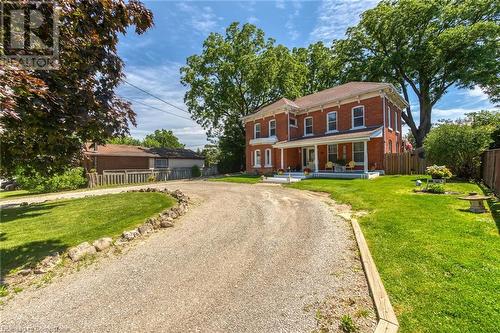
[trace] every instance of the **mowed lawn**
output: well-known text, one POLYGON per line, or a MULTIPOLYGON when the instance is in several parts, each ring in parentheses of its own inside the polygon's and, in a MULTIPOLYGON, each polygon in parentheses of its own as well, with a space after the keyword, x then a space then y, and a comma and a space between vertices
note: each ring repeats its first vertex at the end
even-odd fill
POLYGON ((13 270, 26 266, 35 264, 45 256, 55 251, 61 251, 85 241, 91 242, 105 236, 114 237, 120 235, 123 231, 134 227, 142 223, 147 218, 175 204, 175 199, 160 193, 148 192, 131 192, 127 193, 114 194, 75 199, 55 201, 22 207, 2 209, 1 214, 0 244, 1 256, 1 272, 2 276, 13 270))
POLYGON ((234 175, 226 176, 218 178, 213 178, 209 179, 210 181, 221 182, 243 183, 245 183, 254 184, 260 182, 261 180, 260 176, 254 175, 249 175, 241 174, 239 175, 234 175))
MULTIPOLYGON (((499 332, 500 314, 500 248, 499 225, 500 203, 490 202, 490 209, 496 212, 496 222, 491 213, 474 214, 467 211, 469 203, 458 199, 459 195, 442 195, 413 193, 416 176, 385 176, 372 180, 329 180, 323 179, 305 180, 289 186, 300 189, 327 192, 337 201, 351 204, 354 210, 362 210, 370 212, 359 220, 375 261, 399 319, 402 332, 499 332)), ((447 190, 467 193, 471 191, 482 193, 477 185, 469 183, 450 183, 446 185, 447 190)))

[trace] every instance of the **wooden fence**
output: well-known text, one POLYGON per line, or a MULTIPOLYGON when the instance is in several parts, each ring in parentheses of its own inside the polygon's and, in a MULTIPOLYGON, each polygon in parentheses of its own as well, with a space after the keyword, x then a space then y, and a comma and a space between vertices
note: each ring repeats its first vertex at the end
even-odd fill
POLYGON ((481 172, 483 181, 490 189, 494 191, 498 197, 500 194, 500 149, 494 149, 488 150, 483 154, 482 164, 482 168, 481 172))
POLYGON ((385 174, 401 174, 405 175, 414 174, 424 174, 427 164, 425 159, 423 155, 423 149, 417 149, 411 152, 395 153, 389 153, 384 155, 384 168, 385 174))
MULTIPOLYGON (((155 170, 104 170, 102 175, 95 173, 91 173, 87 174, 88 183, 88 187, 93 188, 106 185, 115 185, 134 184, 151 182, 193 178, 191 168, 173 168, 175 169, 155 170)), ((202 178, 203 177, 210 176, 218 174, 217 166, 200 168, 202 178)))

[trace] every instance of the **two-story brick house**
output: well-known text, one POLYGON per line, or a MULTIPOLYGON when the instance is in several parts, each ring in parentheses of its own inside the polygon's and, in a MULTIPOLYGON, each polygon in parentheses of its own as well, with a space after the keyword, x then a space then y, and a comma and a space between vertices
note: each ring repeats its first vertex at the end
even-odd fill
POLYGON ((371 82, 351 82, 299 98, 293 101, 283 98, 243 118, 246 131, 246 171, 251 172, 267 173, 279 169, 299 171, 308 168, 316 172, 324 170, 328 161, 335 162, 342 160, 346 162, 354 161, 355 169, 366 172, 383 169, 383 157, 386 152, 397 152, 402 149, 401 120, 401 112, 408 105, 391 84, 371 82))

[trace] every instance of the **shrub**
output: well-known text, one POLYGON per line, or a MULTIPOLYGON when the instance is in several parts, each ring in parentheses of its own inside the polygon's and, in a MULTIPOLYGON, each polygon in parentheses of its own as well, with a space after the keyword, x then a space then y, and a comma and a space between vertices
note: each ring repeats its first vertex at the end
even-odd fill
POLYGON ((445 188, 444 184, 431 184, 427 186, 426 192, 437 194, 444 194, 445 192, 445 188))
POLYGON ((197 178, 201 176, 201 171, 198 165, 193 165, 191 169, 192 175, 193 178, 197 178))
POLYGON ((452 175, 451 171, 445 166, 440 166, 434 165, 426 168, 426 173, 430 175, 433 179, 437 179, 450 178, 452 175))
POLYGON ((358 332, 359 330, 357 326, 354 323, 352 319, 349 315, 343 315, 342 318, 341 316, 340 327, 342 331, 347 333, 354 332, 358 332))
POLYGON ((70 190, 80 188, 86 184, 86 180, 84 176, 84 168, 79 167, 68 170, 61 174, 57 174, 51 177, 43 177, 39 175, 35 176, 26 176, 20 171, 16 177, 16 180, 23 189, 35 192, 55 192, 63 190, 70 190))
POLYGON ((277 170, 277 172, 280 176, 281 175, 285 172, 284 169, 281 168, 277 170))
POLYGON ((156 180, 156 178, 152 173, 147 179, 148 182, 155 182, 156 180))
POLYGON ((461 178, 470 179, 479 177, 479 170, 481 162, 481 155, 488 147, 491 141, 491 136, 492 126, 487 126, 473 127, 466 124, 453 124, 445 123, 431 130, 424 142, 424 147, 427 160, 432 164, 447 165, 451 170, 453 174, 461 178))
POLYGON ((309 168, 305 168, 304 170, 304 174, 306 174, 306 175, 311 173, 311 169, 309 168))

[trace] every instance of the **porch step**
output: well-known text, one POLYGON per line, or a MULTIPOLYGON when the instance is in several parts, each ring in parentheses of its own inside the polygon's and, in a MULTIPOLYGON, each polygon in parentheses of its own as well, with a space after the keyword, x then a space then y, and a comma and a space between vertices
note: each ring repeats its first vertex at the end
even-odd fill
POLYGON ((296 179, 304 179, 311 178, 312 176, 312 174, 306 176, 304 173, 298 172, 292 172, 288 173, 285 173, 281 175, 274 175, 275 178, 286 178, 286 179, 290 177, 296 179))
POLYGON ((273 176, 275 177, 268 177, 263 180, 264 183, 276 183, 280 184, 293 183, 301 181, 301 179, 297 178, 284 178, 273 176))

